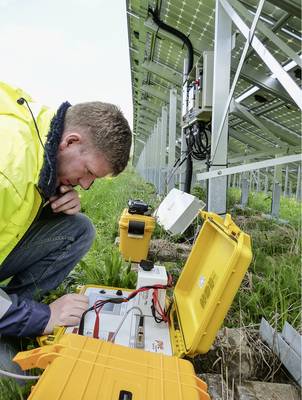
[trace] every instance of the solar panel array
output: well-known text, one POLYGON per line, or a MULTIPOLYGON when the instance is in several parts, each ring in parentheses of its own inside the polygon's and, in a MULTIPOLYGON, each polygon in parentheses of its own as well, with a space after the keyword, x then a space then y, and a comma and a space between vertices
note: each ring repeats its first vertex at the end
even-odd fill
MULTIPOLYGON (((161 21, 181 32, 191 40, 194 52, 194 64, 198 60, 204 51, 213 51, 215 40, 215 0, 157 0, 153 1, 139 0, 127 0, 127 10, 130 62, 131 66, 134 119, 134 132, 136 136, 134 151, 134 166, 137 162, 162 110, 162 106, 169 106, 169 93, 172 88, 176 88, 178 96, 177 137, 181 137, 181 101, 185 58, 187 54, 187 48, 179 38, 161 28, 155 23, 149 10, 156 11, 161 21)), ((279 82, 269 85, 268 81, 272 75, 271 70, 252 47, 250 47, 237 83, 235 87, 233 98, 237 99, 253 88, 255 92, 240 101, 241 106, 265 123, 269 130, 263 130, 238 113, 232 111, 228 118, 229 129, 228 156, 230 160, 235 156, 243 155, 248 147, 255 156, 254 161, 263 159, 263 152, 278 147, 286 148, 286 154, 301 154, 301 110, 286 89, 279 82)), ((297 86, 301 87, 301 4, 299 0, 267 0, 264 4, 255 34, 273 56, 285 69, 297 86)), ((228 0, 229 4, 247 26, 251 26, 259 1, 255 0, 240 1, 236 0, 228 0)), ((232 29, 234 44, 232 53, 231 84, 247 39, 233 22, 232 29)), ((290 175, 296 176, 300 162, 289 164, 290 175)), ((273 152, 264 157, 276 157, 273 152)))

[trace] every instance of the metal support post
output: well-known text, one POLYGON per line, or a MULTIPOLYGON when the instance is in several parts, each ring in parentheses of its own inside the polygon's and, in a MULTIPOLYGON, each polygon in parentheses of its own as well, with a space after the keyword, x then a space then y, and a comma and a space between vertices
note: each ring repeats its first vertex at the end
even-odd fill
MULTIPOLYGON (((241 204, 244 206, 246 206, 248 202, 248 196, 250 181, 249 176, 250 178, 250 173, 249 171, 245 171, 241 176, 242 176, 241 189, 241 204)), ((245 164, 249 164, 249 160, 248 159, 245 163, 245 164)))
MULTIPOLYGON (((230 86, 230 70, 232 42, 232 22, 222 6, 219 0, 216 1, 215 32, 214 57, 213 84, 213 105, 212 126, 211 149, 211 170, 220 168, 223 165, 227 166, 228 121, 228 115, 224 112, 227 104, 230 86)), ((208 185, 208 189, 207 210, 223 215, 226 213, 227 190, 227 177, 220 177, 216 179, 210 179, 208 185)))
MULTIPOLYGON (((167 107, 162 107, 162 119, 161 126, 160 145, 160 170, 159 168, 160 175, 160 179, 159 186, 163 182, 167 175, 166 168, 166 158, 167 136, 167 128, 168 118, 167 107)), ((165 186, 165 184, 163 184, 160 188, 159 194, 163 194, 165 186)))
POLYGON ((297 199, 301 198, 301 168, 300 164, 298 168, 297 179, 296 193, 296 197, 297 199))
POLYGON ((236 186, 236 176, 238 175, 234 174, 233 177, 233 183, 232 187, 235 188, 236 186))
POLYGON ((149 182, 151 182, 151 178, 150 167, 151 163, 150 161, 152 148, 151 145, 153 132, 151 132, 149 137, 148 140, 146 147, 146 167, 147 171, 146 180, 149 182))
MULTIPOLYGON (((177 119, 176 121, 177 111, 177 90, 175 89, 171 89, 170 92, 169 115, 169 145, 168 164, 169 170, 172 168, 176 160, 176 125, 177 119)), ((173 176, 170 181, 168 185, 167 192, 169 192, 174 188, 175 184, 175 176, 173 176)))
MULTIPOLYGON (((280 198, 282 191, 282 165, 276 165, 274 169, 274 179, 272 195, 271 211, 271 215, 273 218, 277 218, 279 214, 280 204, 280 198)), ((279 155, 275 157, 277 158, 279 155)))
POLYGON ((257 192, 261 191, 261 184, 260 173, 260 169, 258 169, 257 172, 257 192))
POLYGON ((146 165, 147 173, 146 180, 149 182, 151 182, 151 170, 150 172, 151 164, 151 159, 152 153, 151 155, 152 150, 152 146, 151 146, 153 131, 149 136, 146 148, 146 165))
POLYGON ((284 196, 285 198, 288 194, 288 182, 289 168, 287 164, 285 174, 284 190, 284 196))
MULTIPOLYGON (((184 191, 185 183, 185 174, 186 176, 185 169, 185 163, 180 167, 179 182, 179 189, 183 191, 184 191)), ((181 154, 183 158, 186 152, 186 141, 184 133, 184 131, 182 128, 181 141, 181 154)))
POLYGON ((264 187, 264 193, 267 194, 268 190, 268 168, 266 168, 265 184, 264 187))
POLYGON ((150 162, 151 177, 150 181, 155 185, 156 185, 156 143, 157 129, 157 125, 155 125, 154 128, 153 135, 152 133, 151 150, 151 164, 150 162))
POLYGON ((249 181, 248 176, 249 175, 248 173, 244 173, 242 181, 241 190, 241 204, 244 206, 246 206, 248 201, 249 181))
POLYGON ((145 146, 140 155, 140 156, 138 164, 139 172, 141 176, 145 179, 146 179, 146 158, 146 149, 145 146))
POLYGON ((253 171, 250 171, 249 174, 249 190, 252 190, 253 188, 253 171))
POLYGON ((161 150, 161 138, 160 140, 161 133, 162 119, 163 118, 159 117, 157 119, 157 124, 156 141, 155 154, 156 162, 155 167, 156 173, 155 184, 156 188, 158 188, 160 184, 161 180, 160 166, 161 150))

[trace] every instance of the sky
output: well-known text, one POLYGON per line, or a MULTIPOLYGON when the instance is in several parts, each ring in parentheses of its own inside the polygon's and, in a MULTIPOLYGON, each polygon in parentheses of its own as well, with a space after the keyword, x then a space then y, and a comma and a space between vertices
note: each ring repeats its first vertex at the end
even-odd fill
POLYGON ((133 122, 129 55, 126 10, 126 0, 0 0, 0 80, 12 84, 21 88, 26 92, 40 105, 44 104, 52 108, 58 108, 62 102, 68 101, 72 104, 96 100, 118 104, 132 127, 133 122))

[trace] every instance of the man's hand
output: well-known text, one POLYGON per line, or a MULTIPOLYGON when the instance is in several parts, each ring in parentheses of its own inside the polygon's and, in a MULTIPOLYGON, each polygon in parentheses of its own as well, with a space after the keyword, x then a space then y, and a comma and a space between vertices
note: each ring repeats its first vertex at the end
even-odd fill
POLYGON ((81 205, 80 200, 78 196, 78 192, 70 185, 62 185, 59 189, 61 194, 52 196, 49 200, 52 209, 54 213, 63 212, 66 214, 71 215, 75 214, 80 211, 81 205))
POLYGON ((49 305, 51 311, 51 315, 43 334, 52 334, 55 326, 61 326, 78 325, 82 316, 83 312, 89 308, 89 299, 87 296, 79 294, 67 294, 56 300, 49 305))

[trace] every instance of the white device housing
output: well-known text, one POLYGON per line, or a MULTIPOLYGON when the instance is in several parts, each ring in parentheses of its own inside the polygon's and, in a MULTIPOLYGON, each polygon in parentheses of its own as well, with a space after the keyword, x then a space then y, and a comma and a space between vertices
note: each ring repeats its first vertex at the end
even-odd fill
POLYGON ((156 213, 157 217, 157 222, 171 235, 182 234, 192 222, 198 214, 200 209, 204 208, 205 204, 194 196, 179 190, 175 188, 173 188, 166 197, 163 201, 158 208, 156 213))
MULTIPOLYGON (((138 289, 144 286, 161 285, 167 285, 167 275, 166 270, 164 266, 154 266, 150 271, 146 271, 139 267, 138 270, 137 286, 135 287, 138 289)), ((134 305, 139 307, 143 312, 144 316, 152 316, 152 312, 151 308, 152 304, 154 290, 153 289, 138 293, 134 299, 134 305)), ((158 289, 158 297, 159 303, 163 311, 165 309, 165 305, 166 289, 158 289)), ((158 314, 155 315, 158 316, 158 314)))

